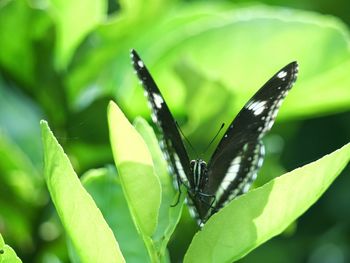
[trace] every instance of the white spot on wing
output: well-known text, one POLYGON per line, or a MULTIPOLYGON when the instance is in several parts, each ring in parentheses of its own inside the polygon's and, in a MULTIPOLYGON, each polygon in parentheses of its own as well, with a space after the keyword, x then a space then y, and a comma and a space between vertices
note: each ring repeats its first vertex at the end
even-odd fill
POLYGON ((265 155, 265 149, 264 144, 261 143, 260 146, 260 155, 263 156, 265 155))
MULTIPOLYGON (((258 153, 259 155, 257 163, 257 169, 260 169, 261 165, 262 166, 265 153, 265 148, 263 144, 260 144, 259 153, 258 153)), ((256 178, 252 179, 255 180, 255 179, 256 178)))
POLYGON ((151 114, 152 121, 155 123, 159 122, 158 121, 157 116, 155 114, 151 114))
POLYGON ((153 95, 154 102, 156 107, 159 109, 163 106, 162 105, 164 102, 163 98, 158 94, 156 93, 151 94, 153 95))
POLYGON ((180 175, 180 180, 187 185, 189 185, 187 178, 182 165, 178 156, 178 155, 174 153, 175 165, 178 172, 179 177, 180 175))
POLYGON ((189 206, 189 212, 191 217, 194 218, 198 218, 198 215, 194 207, 193 206, 189 206))
POLYGON ((251 176, 251 180, 254 181, 255 181, 257 177, 257 173, 255 173, 251 176))
POLYGON ((137 63, 140 68, 143 68, 144 67, 144 63, 140 60, 138 60, 137 63))
POLYGON ((254 155, 247 157, 245 151, 249 150, 248 144, 245 144, 243 148, 245 148, 240 156, 236 157, 231 163, 229 170, 226 175, 216 194, 216 201, 221 204, 215 209, 220 209, 233 199, 238 195, 244 193, 248 191, 252 183, 257 177, 257 170, 261 167, 264 153, 264 148, 263 144, 259 142, 253 149, 251 147, 250 149, 254 155), (238 166, 237 175, 242 169, 241 164, 244 160, 249 161, 250 164, 244 164, 248 166, 244 168, 245 176, 238 178, 238 184, 235 189, 231 189, 229 195, 223 200, 219 199, 224 195, 229 188, 232 181, 231 180, 228 184, 226 180, 233 179, 228 177, 233 175, 229 175, 229 171, 235 172, 237 168, 231 166, 238 166))
POLYGON ((265 106, 267 102, 265 101, 253 101, 249 103, 246 107, 247 109, 252 111, 255 116, 257 116, 261 114, 265 110, 265 106))
POLYGON ((260 107, 262 108, 259 108, 254 111, 254 115, 256 115, 256 116, 261 114, 264 110, 264 107, 260 107))
POLYGON ((221 184, 220 185, 218 190, 216 194, 216 199, 219 200, 220 196, 224 193, 231 183, 236 177, 240 169, 240 164, 242 160, 241 156, 237 156, 237 157, 233 159, 227 172, 221 184))
POLYGON ((238 170, 239 172, 240 164, 233 164, 235 165, 231 165, 228 171, 228 173, 235 174, 237 174, 238 170))
POLYGON ((286 77, 287 76, 287 72, 285 71, 280 71, 277 75, 277 77, 281 79, 286 77))
POLYGON ((251 184, 247 183, 243 186, 242 192, 244 193, 248 192, 249 188, 250 188, 251 184))

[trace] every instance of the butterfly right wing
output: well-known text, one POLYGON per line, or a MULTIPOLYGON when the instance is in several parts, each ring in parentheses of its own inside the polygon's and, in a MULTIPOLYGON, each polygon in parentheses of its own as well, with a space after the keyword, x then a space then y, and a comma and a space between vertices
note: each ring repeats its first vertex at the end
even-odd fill
POLYGON ((161 138, 160 145, 173 173, 177 176, 177 180, 184 184, 188 188, 193 188, 193 179, 191 176, 189 163, 189 158, 185 149, 175 121, 160 91, 145 65, 135 50, 131 50, 131 57, 133 66, 138 77, 143 86, 152 111, 152 119, 153 121, 161 132, 163 137, 161 138))
POLYGON ((205 191, 207 193, 215 194, 214 213, 236 196, 247 191, 263 161, 264 149, 261 139, 271 128, 275 120, 280 106, 296 79, 298 71, 298 66, 296 62, 292 62, 279 71, 259 90, 254 95, 245 105, 233 121, 225 133, 218 145, 208 165, 208 172, 209 182, 205 191))

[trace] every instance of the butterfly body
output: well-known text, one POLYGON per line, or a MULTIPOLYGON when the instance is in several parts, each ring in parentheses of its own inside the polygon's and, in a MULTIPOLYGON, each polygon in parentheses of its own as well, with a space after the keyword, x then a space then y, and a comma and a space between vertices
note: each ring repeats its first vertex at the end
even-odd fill
POLYGON ((206 187, 209 179, 208 174, 207 164, 204 160, 200 159, 190 160, 190 171, 193 176, 194 182, 194 186, 186 186, 188 190, 188 194, 190 197, 191 203, 189 203, 191 208, 192 208, 195 215, 198 214, 198 218, 203 219, 205 218, 208 211, 212 206, 213 200, 214 202, 215 195, 207 192, 206 187))
POLYGON ((261 139, 271 129, 280 106, 296 79, 298 67, 296 62, 292 62, 279 71, 257 91, 241 110, 229 126, 207 164, 203 159, 190 160, 187 154, 175 121, 161 93, 149 72, 135 50, 131 50, 131 57, 134 68, 143 86, 152 110, 152 119, 162 133, 160 145, 178 184, 184 185, 187 189, 189 203, 199 222, 203 223, 238 195, 246 192, 257 176, 257 172, 262 165, 264 153, 264 146, 261 139))
POLYGON ((208 180, 207 171, 207 165, 205 161, 201 159, 195 159, 197 160, 192 160, 190 161, 191 173, 193 174, 194 182, 194 186, 190 188, 194 189, 194 192, 200 192, 205 186, 208 180))

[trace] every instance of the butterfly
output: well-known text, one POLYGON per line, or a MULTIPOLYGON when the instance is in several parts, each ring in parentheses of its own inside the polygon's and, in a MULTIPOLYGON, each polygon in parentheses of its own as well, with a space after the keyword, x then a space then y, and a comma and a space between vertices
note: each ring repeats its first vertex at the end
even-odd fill
POLYGON ((271 129, 281 105, 284 99, 296 80, 298 71, 298 62, 291 62, 280 70, 258 90, 244 106, 230 124, 211 157, 208 163, 201 159, 190 160, 187 153, 176 123, 160 91, 145 65, 135 50, 131 50, 131 60, 136 73, 144 88, 152 113, 152 119, 162 134, 160 145, 178 184, 187 187, 188 201, 192 212, 201 224, 205 223, 210 217, 237 196, 248 191, 252 183, 256 178, 257 172, 262 165, 264 154, 264 146, 261 138, 271 129))

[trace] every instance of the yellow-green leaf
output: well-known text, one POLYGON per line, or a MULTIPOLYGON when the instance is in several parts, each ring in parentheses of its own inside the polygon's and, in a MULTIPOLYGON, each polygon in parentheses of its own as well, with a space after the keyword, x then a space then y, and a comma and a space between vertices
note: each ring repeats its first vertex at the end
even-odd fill
POLYGON ((44 172, 45 178, 51 197, 61 221, 74 247, 76 252, 80 258, 81 262, 86 263, 107 262, 116 263, 125 262, 112 231, 104 219, 102 214, 91 197, 83 187, 79 179, 73 169, 67 156, 49 128, 46 121, 41 121, 41 125, 44 151, 44 172))
POLYGON ((314 162, 297 169, 273 180, 266 184, 247 193, 234 200, 219 212, 210 218, 202 230, 196 234, 185 256, 185 262, 197 263, 214 262, 216 263, 227 262, 232 262, 239 259, 258 246, 275 236, 279 234, 308 209, 311 205, 315 203, 349 162, 350 158, 350 143, 340 149, 314 162))

